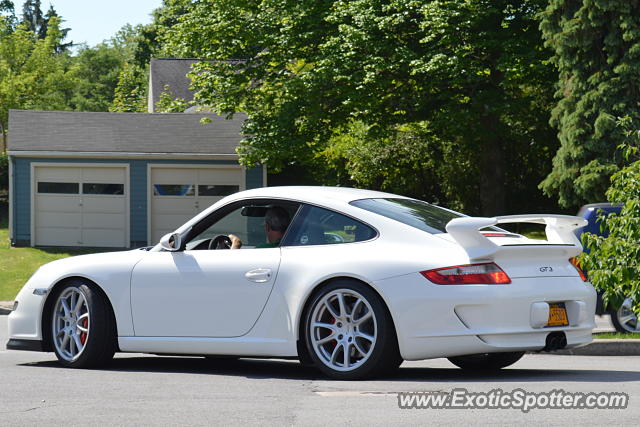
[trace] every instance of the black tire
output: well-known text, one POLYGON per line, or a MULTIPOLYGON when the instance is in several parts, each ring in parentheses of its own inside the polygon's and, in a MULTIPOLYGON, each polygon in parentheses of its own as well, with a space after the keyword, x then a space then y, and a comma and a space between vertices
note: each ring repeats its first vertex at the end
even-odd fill
MULTIPOLYGON (((398 343, 393 322, 385 305, 379 296, 367 286, 355 280, 343 279, 331 282, 319 290, 311 299, 304 312, 302 337, 308 354, 301 359, 309 357, 314 366, 327 376, 340 380, 358 380, 386 374, 396 369, 402 361, 398 347, 398 343), (359 361, 355 362, 353 369, 349 369, 349 365, 347 361, 347 370, 336 370, 323 361, 321 357, 314 348, 312 334, 314 333, 311 326, 315 309, 328 296, 333 292, 341 290, 358 294, 369 304, 375 324, 377 335, 374 342, 367 347, 367 357, 361 357, 359 361)), ((355 341, 361 338, 355 336, 362 326, 354 326, 353 344, 347 344, 345 337, 343 341, 347 346, 349 355, 353 350, 355 359, 355 341)), ((353 306, 345 308, 347 319, 354 314, 355 302, 353 306)), ((345 294, 347 298, 356 298, 351 294, 345 294)), ((365 349, 364 345, 360 342, 359 347, 365 349)), ((340 345, 336 339, 336 347, 340 345)), ((344 305, 349 305, 347 300, 344 305)))
POLYGON ((523 357, 524 352, 505 352, 503 353, 489 353, 477 354, 453 357, 448 358, 449 361, 460 368, 466 370, 479 372, 488 371, 495 371, 511 365, 515 363, 523 357))
MULTIPOLYGON (((53 296, 53 304, 47 328, 51 331, 51 345, 59 361, 63 366, 73 368, 94 368, 103 366, 111 360, 117 348, 117 334, 115 322, 111 307, 105 296, 93 283, 77 279, 69 282, 57 289, 53 296), (63 338, 57 341, 56 336, 56 323, 61 326, 65 324, 65 319, 55 315, 59 308, 63 312, 61 300, 70 301, 63 296, 78 293, 84 296, 85 314, 89 314, 85 324, 87 331, 84 338, 83 349, 79 350, 79 346, 75 343, 77 354, 73 357, 69 357, 73 352, 67 352, 65 347, 61 346, 63 338)), ((82 343, 82 332, 75 331, 82 343)), ((73 321, 66 324, 73 328, 73 321)), ((73 336, 73 333, 69 333, 64 335, 73 336)), ((80 319, 76 315, 73 319, 80 319)))

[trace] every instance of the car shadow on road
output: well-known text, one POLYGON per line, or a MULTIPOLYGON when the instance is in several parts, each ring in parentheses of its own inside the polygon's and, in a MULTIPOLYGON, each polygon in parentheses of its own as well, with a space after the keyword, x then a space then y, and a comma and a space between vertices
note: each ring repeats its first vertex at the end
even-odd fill
MULTIPOLYGON (((105 371, 177 373, 190 374, 236 376, 259 379, 324 380, 328 379, 315 369, 301 364, 294 360, 250 359, 208 359, 197 357, 152 356, 132 357, 117 357, 107 366, 101 369, 105 371)), ((455 368, 401 366, 398 370, 389 375, 372 380, 375 381, 429 382, 433 383, 456 382, 508 383, 547 382, 625 382, 640 381, 640 372, 608 370, 546 369, 527 369, 509 368, 490 373, 472 373, 455 368)), ((38 362, 22 364, 22 366, 56 368, 65 369, 55 361, 38 362)))

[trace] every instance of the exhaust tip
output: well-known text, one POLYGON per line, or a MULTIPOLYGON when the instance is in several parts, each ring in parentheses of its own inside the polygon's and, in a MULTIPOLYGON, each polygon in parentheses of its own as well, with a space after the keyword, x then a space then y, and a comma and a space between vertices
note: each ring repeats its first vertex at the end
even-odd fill
POLYGON ((562 349, 567 346, 567 341, 565 332, 552 332, 547 335, 546 340, 546 344, 542 351, 549 352, 562 349))

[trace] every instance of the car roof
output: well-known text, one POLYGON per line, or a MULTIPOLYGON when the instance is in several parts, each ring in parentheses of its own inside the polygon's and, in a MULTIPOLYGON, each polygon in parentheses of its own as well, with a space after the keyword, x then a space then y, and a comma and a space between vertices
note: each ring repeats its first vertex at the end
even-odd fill
POLYGON ((183 232, 214 211, 225 205, 239 201, 250 199, 277 199, 290 200, 315 205, 319 205, 345 213, 357 214, 358 218, 369 216, 369 223, 375 227, 376 223, 386 222, 391 220, 383 216, 366 211, 349 205, 350 201, 372 198, 397 198, 410 199, 407 197, 383 192, 343 187, 315 186, 278 186, 276 187, 264 187, 242 191, 233 194, 225 197, 201 212, 180 227, 176 231, 183 232))
POLYGON ((348 203, 355 200, 371 198, 407 198, 407 197, 385 192, 344 187, 316 186, 281 186, 279 187, 266 187, 248 190, 236 193, 232 197, 233 199, 258 198, 276 198, 291 199, 306 202, 341 202, 348 203))

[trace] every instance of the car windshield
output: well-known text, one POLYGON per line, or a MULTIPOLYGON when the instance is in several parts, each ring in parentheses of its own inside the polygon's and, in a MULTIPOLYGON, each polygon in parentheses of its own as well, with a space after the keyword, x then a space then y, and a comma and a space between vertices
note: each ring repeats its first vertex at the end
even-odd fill
POLYGON ((411 226, 432 234, 446 233, 445 225, 454 218, 463 217, 464 215, 438 207, 422 201, 412 199, 388 198, 378 198, 374 199, 364 199, 353 201, 350 204, 411 226))

